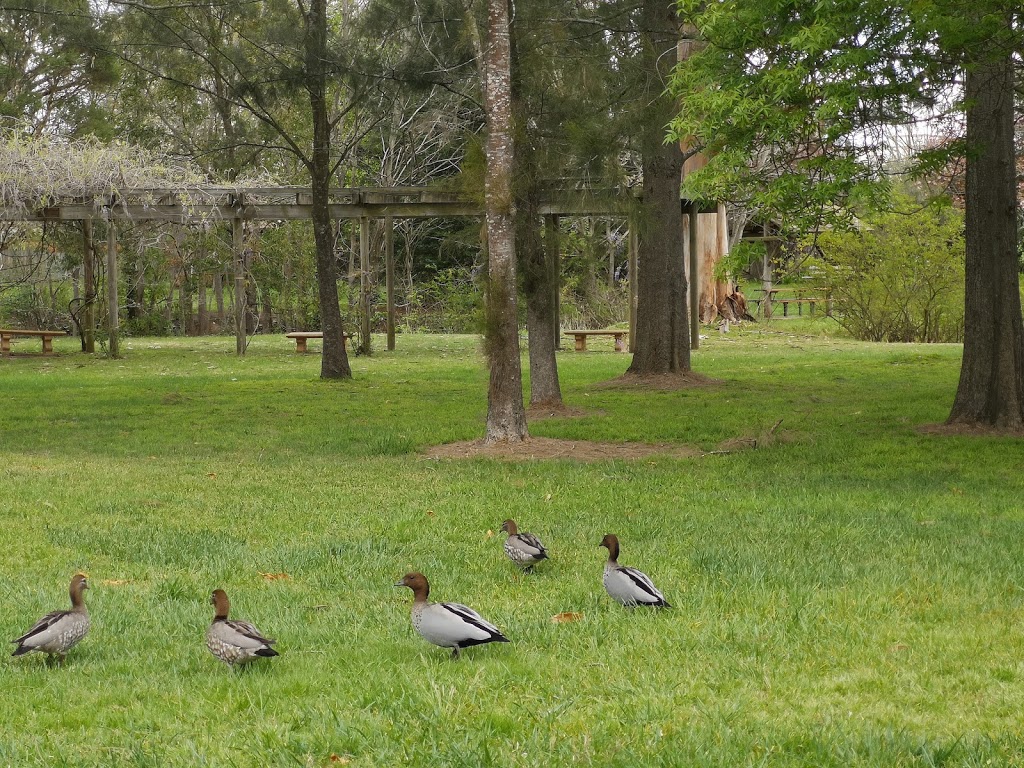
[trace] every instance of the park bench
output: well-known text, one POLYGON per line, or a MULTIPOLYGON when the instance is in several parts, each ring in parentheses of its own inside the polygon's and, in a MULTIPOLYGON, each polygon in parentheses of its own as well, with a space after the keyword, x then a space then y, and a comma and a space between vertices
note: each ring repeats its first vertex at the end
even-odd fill
MULTIPOLYGON (((323 332, 294 331, 286 334, 286 338, 293 339, 296 343, 296 353, 308 353, 307 343, 308 339, 323 339, 323 332)), ((343 349, 346 345, 347 339, 352 338, 353 334, 349 333, 342 333, 342 339, 343 349)))
MULTIPOLYGON (((796 305, 798 317, 803 315, 802 309, 805 302, 809 307, 810 315, 814 317, 817 303, 824 303, 826 307, 826 315, 831 315, 831 302, 829 298, 798 296, 789 296, 779 297, 775 295, 779 292, 773 289, 771 292, 771 304, 773 308, 781 304, 783 317, 789 317, 789 309, 791 304, 796 305)), ((765 297, 753 298, 752 302, 760 309, 765 297)))
POLYGON ((626 352, 624 337, 628 335, 629 331, 624 329, 606 329, 602 330, 575 330, 565 331, 562 335, 575 337, 575 351, 580 352, 586 351, 586 342, 588 336, 610 336, 614 337, 614 347, 616 352, 626 352))
POLYGON ((42 337, 42 354, 53 354, 52 339, 55 337, 68 335, 64 330, 34 330, 12 329, 0 329, 0 355, 11 355, 11 340, 15 337, 42 337))

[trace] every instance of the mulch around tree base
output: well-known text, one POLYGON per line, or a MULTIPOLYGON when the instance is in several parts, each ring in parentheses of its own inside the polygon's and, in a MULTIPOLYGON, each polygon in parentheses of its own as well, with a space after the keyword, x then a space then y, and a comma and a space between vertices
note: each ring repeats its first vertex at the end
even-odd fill
POLYGON ((628 372, 613 379, 595 384, 594 388, 605 389, 637 389, 661 391, 675 391, 687 389, 714 387, 724 382, 694 372, 641 375, 628 372))
POLYGON ((1024 438, 1024 430, 1017 430, 969 424, 951 424, 942 423, 918 426, 917 431, 922 434, 930 434, 942 436, 970 436, 1024 438))
POLYGON ((423 453, 429 458, 464 459, 480 457, 518 461, 526 461, 540 459, 568 459, 576 461, 599 461, 613 459, 635 459, 659 455, 685 458, 699 456, 705 452, 688 446, 661 444, 627 443, 606 443, 538 437, 532 437, 517 443, 501 442, 487 445, 481 440, 452 443, 429 448, 423 453))

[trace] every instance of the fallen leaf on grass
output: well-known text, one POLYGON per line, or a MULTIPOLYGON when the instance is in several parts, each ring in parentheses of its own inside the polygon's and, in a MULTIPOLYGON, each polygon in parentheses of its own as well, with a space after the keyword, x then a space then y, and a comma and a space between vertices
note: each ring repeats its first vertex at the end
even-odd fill
POLYGON ((100 581, 100 584, 106 586, 121 586, 125 585, 129 583, 129 581, 125 579, 105 579, 100 581))
POLYGON ((889 651, 894 653, 897 652, 909 650, 909 645, 901 643, 897 643, 890 647, 889 651))
POLYGON ((341 765, 345 765, 351 762, 351 758, 347 756, 340 756, 332 752, 328 760, 332 763, 341 765))
POLYGON ((427 510, 426 513, 427 516, 432 518, 435 517, 435 512, 432 510, 427 510))
POLYGON ((578 621, 583 618, 583 614, 575 612, 564 612, 552 616, 551 621, 554 623, 569 623, 578 621))
POLYGON ((210 478, 216 478, 218 473, 214 472, 209 472, 205 474, 207 475, 206 476, 210 478))
POLYGON ((285 573, 266 573, 260 572, 260 574, 266 581, 285 580, 291 578, 289 574, 285 573))
POLYGON ((488 529, 486 533, 486 538, 491 538, 495 535, 494 534, 493 530, 488 529))

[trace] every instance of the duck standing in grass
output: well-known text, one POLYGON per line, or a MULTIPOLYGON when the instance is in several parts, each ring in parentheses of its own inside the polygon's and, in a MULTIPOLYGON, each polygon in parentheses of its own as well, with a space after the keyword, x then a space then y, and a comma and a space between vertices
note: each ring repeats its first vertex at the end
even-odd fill
POLYGON ((502 523, 501 530, 508 534, 504 546, 505 553, 515 564, 525 571, 531 571, 533 566, 543 560, 548 558, 547 550, 539 539, 532 533, 520 533, 514 520, 508 519, 502 523))
POLYGON ((230 603, 224 590, 217 589, 212 592, 210 603, 215 606, 215 616, 206 633, 206 644, 211 653, 218 659, 230 665, 247 663, 258 657, 274 657, 280 654, 271 647, 277 640, 264 637, 256 627, 248 622, 228 619, 230 603))
POLYGON ((609 595, 624 606, 633 606, 640 605, 656 607, 671 607, 647 575, 635 568, 619 565, 617 561, 619 553, 619 544, 616 534, 606 534, 599 545, 609 550, 609 556, 604 568, 603 583, 609 595))
POLYGON ((18 645, 12 656, 19 656, 36 651, 46 653, 48 663, 55 658, 63 662, 68 651, 86 636, 90 627, 90 619, 84 600, 83 593, 88 587, 87 577, 80 573, 72 578, 69 589, 72 606, 71 610, 55 611, 47 614, 38 621, 22 636, 12 641, 18 645))
POLYGON ((413 572, 407 574, 393 586, 412 588, 414 599, 411 614, 414 629, 427 641, 438 646, 452 649, 452 658, 458 658, 461 648, 493 642, 510 642, 497 627, 481 617, 476 611, 464 605, 455 603, 428 603, 429 584, 424 574, 413 572))

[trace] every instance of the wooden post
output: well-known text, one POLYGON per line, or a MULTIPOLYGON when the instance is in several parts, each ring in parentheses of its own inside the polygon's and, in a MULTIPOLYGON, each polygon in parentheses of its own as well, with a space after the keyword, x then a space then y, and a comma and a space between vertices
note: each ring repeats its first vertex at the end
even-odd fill
POLYGON ((106 266, 107 276, 108 332, 109 353, 111 358, 119 358, 119 319, 118 296, 117 233, 112 209, 107 224, 107 261, 106 266))
POLYGON ((93 224, 92 219, 83 219, 83 243, 84 247, 83 270, 83 287, 84 307, 81 326, 82 330, 83 351, 87 353, 95 353, 95 333, 96 323, 95 310, 96 298, 95 253, 93 239, 93 224))
POLYGON ((638 300, 637 289, 638 265, 638 233, 634 222, 630 222, 628 233, 628 260, 629 300, 629 352, 635 351, 638 300))
MULTIPOLYGON (((729 248, 728 225, 726 206, 724 202, 719 202, 717 206, 717 250, 719 259, 723 258, 729 254, 729 248)), ((728 275, 728 289, 731 293, 735 290, 732 281, 733 275, 728 275)), ((721 302, 722 297, 718 298, 721 302)))
POLYGON ((234 314, 236 341, 236 354, 244 357, 246 350, 246 334, 245 321, 246 299, 245 272, 245 260, 243 250, 243 221, 239 218, 233 218, 232 223, 232 236, 235 267, 234 314))
POLYGON ((698 222, 699 218, 699 203, 691 200, 689 215, 689 268, 690 326, 690 341, 691 350, 699 350, 699 295, 700 291, 699 280, 699 258, 698 254, 699 242, 698 222))
POLYGON ((605 239, 608 252, 608 275, 607 284, 608 288, 614 288, 615 282, 615 250, 611 231, 612 229, 610 220, 606 220, 605 225, 605 239))
POLYGON ((395 268, 394 239, 394 222, 391 215, 386 215, 385 220, 385 265, 387 312, 387 349, 391 351, 395 350, 395 313, 394 290, 395 268))
POLYGON ((545 216, 545 247, 547 255, 547 264, 550 271, 549 280, 551 287, 554 321, 554 345, 556 350, 561 350, 560 304, 560 218, 556 215, 551 214, 545 216))
POLYGON ((364 354, 370 354, 371 350, 370 331, 371 327, 369 277, 370 279, 369 226, 369 217, 360 217, 360 232, 359 236, 360 254, 360 338, 359 349, 364 354))

